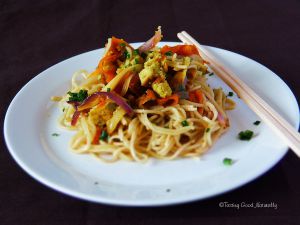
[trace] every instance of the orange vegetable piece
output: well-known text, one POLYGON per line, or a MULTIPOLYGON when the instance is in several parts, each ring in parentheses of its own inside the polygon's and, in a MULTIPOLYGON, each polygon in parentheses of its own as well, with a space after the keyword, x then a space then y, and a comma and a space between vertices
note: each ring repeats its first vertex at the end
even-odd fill
POLYGON ((200 103, 202 103, 204 99, 203 100, 203 95, 201 91, 199 90, 193 90, 195 91, 190 91, 189 94, 189 100, 193 102, 200 103))
POLYGON ((199 53, 197 49, 194 45, 179 45, 171 47, 167 45, 166 45, 161 48, 161 52, 163 55, 167 52, 172 51, 170 52, 175 53, 179 55, 186 56, 195 55, 193 54, 199 55, 199 53))
POLYGON ((191 68, 187 70, 187 75, 188 79, 192 80, 193 79, 197 76, 196 75, 197 70, 195 68, 191 68))
POLYGON ((98 65, 98 69, 100 70, 100 73, 104 75, 105 81, 107 83, 109 82, 115 77, 117 68, 117 60, 122 54, 122 49, 124 49, 126 45, 127 46, 131 48, 132 48, 129 44, 124 41, 124 40, 113 37, 112 36, 110 48, 107 51, 105 55, 100 61, 98 65), (122 47, 121 44, 124 44, 122 47))
POLYGON ((179 96, 176 94, 174 94, 168 97, 157 99, 157 103, 162 106, 166 107, 167 106, 173 106, 177 104, 178 104, 179 100, 179 96))
POLYGON ((138 100, 138 104, 141 109, 142 107, 145 103, 146 103, 150 101, 155 101, 156 99, 155 93, 150 89, 147 89, 146 93, 138 100))
POLYGON ((105 56, 104 59, 103 57, 99 63, 98 68, 100 72, 100 73, 104 75, 104 80, 105 78, 106 83, 110 82, 114 77, 116 73, 117 67, 118 66, 114 65, 114 62, 118 59, 119 55, 112 55, 110 56, 105 56))
MULTIPOLYGON (((200 90, 193 90, 195 91, 190 91, 189 94, 189 100, 193 102, 199 103, 203 103, 204 99, 203 94, 200 90)), ((197 109, 200 114, 202 114, 204 109, 202 107, 198 107, 198 109, 197 109)))
POLYGON ((97 145, 95 144, 99 144, 99 139, 102 132, 103 131, 99 128, 101 127, 96 126, 96 132, 93 139, 92 144, 97 145))
POLYGON ((104 105, 106 102, 106 97, 97 95, 90 95, 89 97, 84 100, 82 104, 77 107, 77 109, 79 112, 84 110, 89 109, 97 105, 99 106, 99 107, 104 105))

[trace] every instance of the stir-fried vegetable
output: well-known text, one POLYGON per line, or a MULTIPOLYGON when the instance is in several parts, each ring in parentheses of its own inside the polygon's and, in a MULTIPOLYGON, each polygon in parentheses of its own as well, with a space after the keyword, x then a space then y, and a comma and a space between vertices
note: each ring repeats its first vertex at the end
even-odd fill
POLYGON ((118 66, 117 60, 119 60, 122 55, 126 52, 127 52, 126 47, 132 48, 129 44, 124 41, 124 40, 113 37, 109 40, 107 48, 106 53, 102 59, 100 61, 98 65, 99 72, 104 75, 105 81, 107 83, 111 81, 116 75, 116 73, 118 66))
POLYGON ((141 108, 147 103, 151 102, 149 101, 154 101, 158 98, 154 95, 156 94, 150 89, 147 89, 146 93, 140 98, 139 98, 138 102, 138 106, 141 108))
MULTIPOLYGON (((188 80, 192 80, 196 77, 199 70, 197 66, 202 60, 195 46, 191 45, 179 45, 171 47, 167 45, 159 49, 154 46, 163 38, 159 27, 154 36, 137 49, 135 49, 122 39, 114 37, 110 38, 106 46, 106 50, 95 71, 88 75, 94 78, 94 82, 100 82, 103 86, 89 96, 87 90, 81 90, 77 93, 68 91, 69 97, 68 103, 73 105, 75 109, 71 122, 71 125, 75 126, 81 114, 89 116, 97 126, 92 144, 97 144, 105 132, 112 133, 125 115, 132 115, 134 107, 147 108, 155 105, 159 105, 165 107, 179 105, 179 99, 188 99, 196 103, 203 103, 204 99, 204 94, 199 90, 189 91, 187 88, 188 80), (197 59, 199 63, 189 67, 193 59, 197 59), (116 103, 113 108, 110 107, 112 102, 116 103)), ((202 115, 204 108, 198 106, 198 110, 202 115)), ((207 71, 206 67, 202 70, 207 71)))
POLYGON ((194 45, 179 45, 171 47, 167 45, 163 47, 162 46, 161 53, 166 55, 169 56, 173 54, 174 53, 179 54, 177 55, 188 56, 195 55, 199 55, 199 53, 197 49, 194 45))
POLYGON ((162 106, 166 107, 167 106, 173 106, 179 103, 179 96, 176 94, 174 94, 168 97, 157 99, 157 103, 162 106))
POLYGON ((161 40, 162 36, 160 27, 158 27, 158 29, 155 33, 155 35, 141 46, 139 47, 139 51, 140 53, 148 51, 155 47, 157 43, 161 40))
POLYGON ((91 108, 97 105, 103 101, 103 97, 108 97, 118 105, 121 106, 130 116, 133 112, 133 110, 131 107, 122 97, 115 93, 111 92, 95 92, 86 99, 82 104, 78 106, 78 110, 81 111, 85 109, 91 108))
POLYGON ((100 134, 101 136, 102 131, 100 127, 98 126, 96 126, 96 131, 93 139, 92 144, 97 145, 95 144, 99 144, 100 134))

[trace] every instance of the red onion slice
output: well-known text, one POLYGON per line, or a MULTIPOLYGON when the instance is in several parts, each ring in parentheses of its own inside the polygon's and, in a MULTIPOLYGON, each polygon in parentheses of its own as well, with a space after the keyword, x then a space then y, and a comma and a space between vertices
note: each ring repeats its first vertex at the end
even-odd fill
POLYGON ((108 97, 109 98, 122 108, 130 115, 133 113, 133 110, 129 104, 121 97, 117 94, 112 92, 95 92, 87 98, 86 98, 82 104, 78 106, 78 111, 81 111, 99 104, 100 101, 102 96, 108 97))

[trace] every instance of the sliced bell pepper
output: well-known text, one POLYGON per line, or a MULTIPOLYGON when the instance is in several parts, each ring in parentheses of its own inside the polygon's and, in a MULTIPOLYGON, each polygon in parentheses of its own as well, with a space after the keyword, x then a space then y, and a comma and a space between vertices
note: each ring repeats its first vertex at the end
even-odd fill
POLYGON ((164 55, 169 52, 171 53, 175 53, 179 55, 186 56, 195 55, 199 55, 199 53, 197 49, 194 45, 182 45, 170 46, 166 45, 161 48, 161 53, 164 55))
POLYGON ((99 144, 100 134, 101 136, 102 131, 99 126, 96 126, 96 131, 93 139, 92 144, 96 145, 99 144))
POLYGON ((140 98, 139 97, 138 104, 138 105, 141 109, 144 105, 144 104, 150 101, 155 101, 156 99, 155 93, 150 89, 147 89, 146 93, 140 98))
POLYGON ((157 103, 162 106, 164 106, 164 107, 177 105, 179 101, 179 96, 176 94, 174 94, 168 97, 157 99, 157 103))
MULTIPOLYGON (((193 102, 199 103, 203 103, 204 99, 203 94, 200 90, 193 90, 195 91, 190 91, 189 94, 189 100, 193 102)), ((198 107, 197 111, 201 114, 202 114, 204 109, 202 108, 204 107, 198 107)))
POLYGON ((112 36, 111 41, 109 48, 106 52, 105 56, 101 59, 98 65, 98 69, 100 70, 100 73, 104 75, 105 81, 107 83, 109 82, 115 77, 117 68, 117 61, 120 57, 124 51, 126 46, 132 48, 129 44, 122 39, 120 39, 113 37, 112 36))

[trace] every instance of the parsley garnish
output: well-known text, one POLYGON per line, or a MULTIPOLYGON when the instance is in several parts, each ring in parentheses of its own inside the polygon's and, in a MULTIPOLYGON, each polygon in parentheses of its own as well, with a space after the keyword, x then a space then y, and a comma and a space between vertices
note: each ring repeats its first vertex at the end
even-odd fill
POLYGON ((185 120, 181 122, 182 126, 185 126, 183 127, 188 126, 189 126, 188 122, 186 121, 188 120, 185 120))
POLYGON ((71 97, 69 97, 69 101, 75 101, 82 102, 86 97, 87 99, 88 94, 87 90, 81 89, 83 90, 81 90, 77 93, 70 92, 70 90, 67 94, 71 97))
POLYGON ((207 75, 209 76, 213 76, 215 74, 212 72, 207 75))
POLYGON ((230 158, 224 158, 223 160, 223 164, 228 166, 232 165, 234 161, 230 158))
POLYGON ((58 137, 60 135, 57 133, 52 133, 52 136, 58 137))
POLYGON ((180 92, 185 91, 185 89, 184 85, 180 84, 178 87, 178 91, 180 92))
POLYGON ((136 57, 135 59, 135 63, 138 64, 139 64, 139 61, 136 57))
POLYGON ((130 53, 128 51, 124 51, 124 57, 127 59, 131 58, 130 57, 130 53))
POLYGON ((169 51, 164 53, 166 54, 164 55, 168 56, 172 56, 173 52, 171 51, 169 51))
POLYGON ((110 92, 111 90, 111 88, 107 88, 107 92, 110 92))
POLYGON ((253 123, 254 125, 258 125, 262 122, 260 121, 258 121, 258 120, 253 123))
POLYGON ((235 94, 234 93, 230 91, 227 96, 231 97, 235 94))
POLYGON ((146 53, 142 52, 141 54, 142 58, 146 59, 147 55, 146 53))
POLYGON ((245 140, 249 141, 253 136, 254 132, 253 134, 253 131, 249 130, 244 130, 246 131, 241 131, 238 135, 240 140, 245 140))
POLYGON ((121 47, 125 47, 127 45, 125 43, 121 43, 119 44, 121 47))
POLYGON ((100 141, 101 140, 105 141, 108 137, 108 133, 104 130, 104 132, 103 130, 100 137, 100 141))
POLYGON ((206 132, 209 132, 210 130, 210 128, 206 128, 206 132))
POLYGON ((133 49, 133 54, 134 56, 139 55, 139 51, 140 50, 136 49, 134 51, 133 49))

